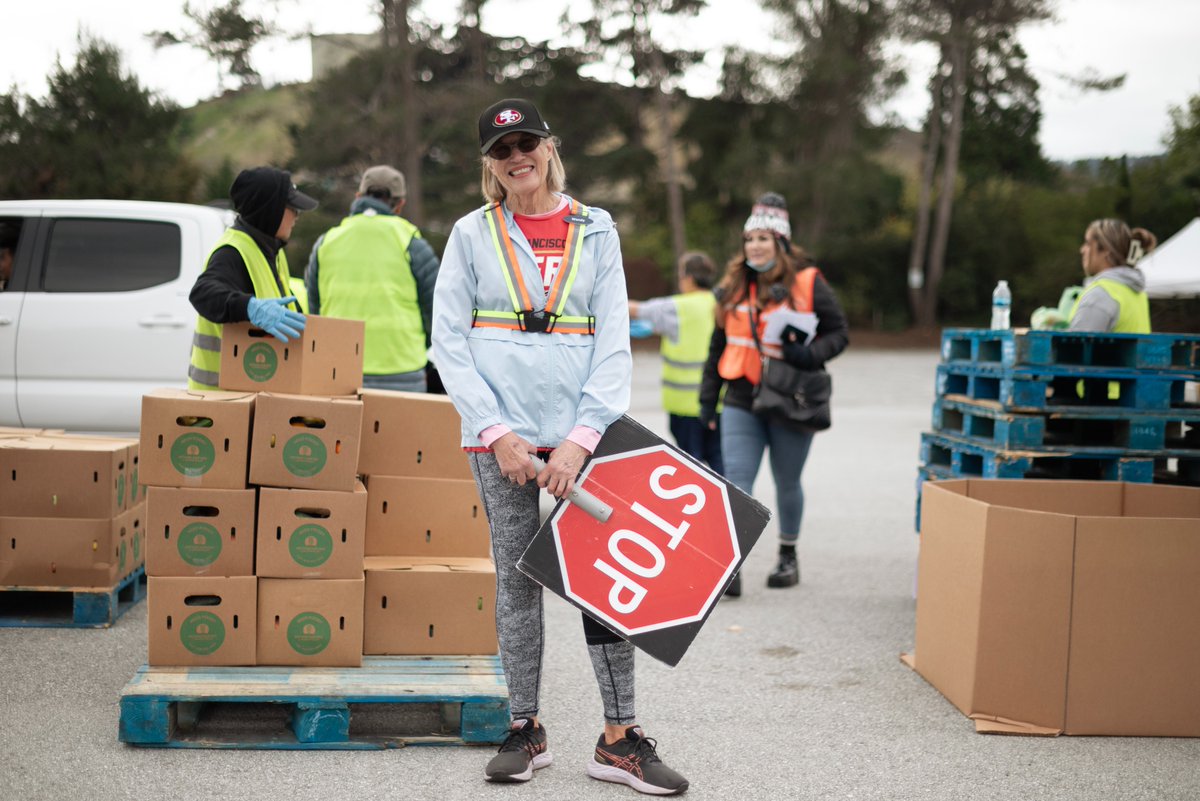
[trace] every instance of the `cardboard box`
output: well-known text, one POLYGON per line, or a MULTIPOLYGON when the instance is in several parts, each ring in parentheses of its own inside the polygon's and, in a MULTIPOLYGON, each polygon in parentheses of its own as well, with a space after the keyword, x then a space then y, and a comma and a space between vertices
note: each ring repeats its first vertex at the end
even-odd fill
POLYGON ((366 581, 363 653, 368 654, 413 655, 446 654, 495 654, 498 649, 495 624, 495 567, 488 559, 441 559, 417 557, 367 557, 364 561, 366 581))
POLYGON ((431 478, 473 479, 466 455, 462 450, 461 419, 449 398, 441 395, 380 390, 364 390, 359 394, 363 401, 362 446, 359 468, 363 475, 409 476, 431 478))
POLYGON ((1195 680, 1195 667, 1200 661, 1200 631, 1195 618, 1200 605, 1200 488, 1088 481, 970 480, 926 483, 923 488, 915 653, 905 659, 976 724, 977 731, 1036 734, 1200 736, 1200 685, 1195 680))
POLYGON ((0 586, 11 587, 80 588, 111 588, 143 563, 145 537, 144 526, 146 506, 142 504, 110 519, 16 517, 0 517, 0 586))
POLYGON ((356 397, 330 398, 264 393, 258 396, 251 447, 250 479, 253 484, 290 488, 319 489, 352 492, 356 485, 362 413, 362 403, 356 397))
POLYGON ((345 395, 357 393, 362 384, 365 322, 309 315, 300 339, 283 343, 270 334, 247 323, 223 325, 219 385, 222 389, 308 395, 345 395))
POLYGON ((142 403, 140 453, 140 483, 144 485, 201 488, 244 489, 247 485, 250 435, 256 397, 253 393, 160 389, 143 396, 142 403))
POLYGON ((148 633, 148 664, 154 666, 254 666, 256 657, 256 630, 257 578, 240 577, 149 577, 147 601, 148 633))
POLYGON ((256 497, 255 489, 231 490, 152 487, 148 489, 146 569, 149 576, 254 576, 256 497))
POLYGON ((354 492, 270 488, 264 487, 260 490, 257 534, 257 575, 261 577, 295 578, 362 579, 366 519, 368 495, 362 483, 358 482, 354 492))
POLYGON ((398 477, 377 475, 367 478, 368 506, 366 521, 366 555, 390 555, 491 558, 489 526, 474 480, 398 477))
POLYGON ((356 579, 319 580, 259 578, 258 633, 258 659, 260 665, 287 665, 353 667, 361 666, 362 658, 364 580, 360 577, 356 579))
POLYGON ((136 440, 51 434, 22 438, 0 438, 0 512, 6 515, 26 517, 111 518, 132 506, 131 481, 136 481, 133 463, 138 447, 136 440))

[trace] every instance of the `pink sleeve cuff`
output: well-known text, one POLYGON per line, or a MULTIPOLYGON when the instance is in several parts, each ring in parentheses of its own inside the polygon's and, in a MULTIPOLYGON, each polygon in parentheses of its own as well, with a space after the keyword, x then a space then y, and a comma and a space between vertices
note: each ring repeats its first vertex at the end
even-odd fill
POLYGON ((590 453, 594 452, 601 438, 601 433, 589 427, 583 426, 576 426, 565 438, 581 446, 590 453))
POLYGON ((497 424, 483 430, 479 435, 479 439, 484 446, 490 448, 494 442, 506 434, 511 432, 510 428, 503 424, 497 424))

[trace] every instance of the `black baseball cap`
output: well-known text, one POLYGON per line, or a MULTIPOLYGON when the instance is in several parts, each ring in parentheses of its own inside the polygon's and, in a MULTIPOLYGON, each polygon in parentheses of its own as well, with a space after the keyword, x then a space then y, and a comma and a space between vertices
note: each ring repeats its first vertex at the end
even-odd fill
POLYGON ((482 154, 486 154, 500 138, 510 133, 517 132, 529 133, 544 138, 551 136, 549 127, 531 101, 519 98, 509 98, 498 101, 483 111, 479 119, 480 149, 482 154))

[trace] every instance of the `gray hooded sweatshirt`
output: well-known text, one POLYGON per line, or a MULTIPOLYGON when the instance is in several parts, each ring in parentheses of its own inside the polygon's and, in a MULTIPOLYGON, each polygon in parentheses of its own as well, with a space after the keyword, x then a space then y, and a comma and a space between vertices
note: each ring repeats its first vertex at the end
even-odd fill
POLYGON ((1109 332, 1113 330, 1119 317, 1120 307, 1117 301, 1100 287, 1093 288, 1092 283, 1101 278, 1124 284, 1136 292, 1143 292, 1145 288, 1144 274, 1136 268, 1125 265, 1110 268, 1085 280, 1084 291, 1069 325, 1069 330, 1076 331, 1109 332))

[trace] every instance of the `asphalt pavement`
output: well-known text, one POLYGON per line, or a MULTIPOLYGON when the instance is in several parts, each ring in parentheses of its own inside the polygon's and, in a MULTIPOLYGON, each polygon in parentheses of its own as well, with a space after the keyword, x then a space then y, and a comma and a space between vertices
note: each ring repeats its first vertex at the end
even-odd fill
MULTIPOLYGON (((1200 739, 976 735, 972 723, 897 657, 913 646, 914 576, 918 543, 913 524, 919 433, 929 427, 937 352, 851 348, 830 366, 834 379, 833 428, 816 437, 804 476, 806 507, 800 547, 803 584, 790 590, 767 589, 764 580, 773 563, 776 531, 770 525, 745 565, 743 597, 721 602, 680 664, 672 669, 644 655, 637 665, 639 721, 659 743, 660 756, 691 779, 690 799, 1016 799, 1177 801, 1200 799, 1200 739)), ((0 629, 0 799, 15 801, 109 799, 321 799, 436 799, 481 801, 536 797, 565 801, 636 798, 634 790, 589 779, 583 770, 600 730, 601 707, 575 608, 548 596, 546 665, 541 708, 555 762, 524 785, 488 785, 482 771, 493 749, 478 747, 419 747, 372 752, 189 750, 133 748, 117 742, 118 694, 146 657, 146 608, 141 602, 109 630, 0 629)), ((658 355, 637 352, 632 416, 664 436, 667 421, 657 402, 658 355)), ((758 499, 773 507, 773 484, 764 469, 755 488, 758 499)))

